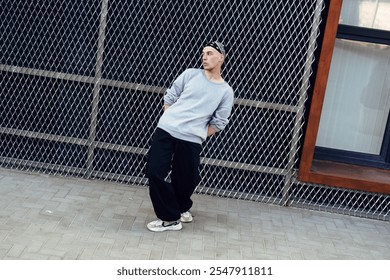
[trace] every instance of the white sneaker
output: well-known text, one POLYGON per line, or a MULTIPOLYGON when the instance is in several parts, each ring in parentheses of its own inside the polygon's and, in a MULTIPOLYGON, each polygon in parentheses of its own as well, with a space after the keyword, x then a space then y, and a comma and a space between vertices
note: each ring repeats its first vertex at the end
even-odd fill
POLYGON ((183 213, 181 213, 181 216, 180 221, 184 223, 189 223, 193 221, 193 217, 191 213, 192 212, 187 211, 183 213))
POLYGON ((147 224, 147 228, 151 231, 156 232, 160 232, 169 230, 173 231, 177 231, 182 229, 182 225, 180 221, 170 222, 165 222, 161 220, 157 220, 147 224))

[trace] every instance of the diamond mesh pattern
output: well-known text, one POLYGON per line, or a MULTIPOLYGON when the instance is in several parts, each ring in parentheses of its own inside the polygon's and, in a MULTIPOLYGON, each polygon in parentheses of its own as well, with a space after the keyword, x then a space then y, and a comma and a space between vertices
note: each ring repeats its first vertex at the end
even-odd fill
POLYGON ((201 67, 200 55, 203 44, 213 39, 222 40, 227 47, 228 54, 223 75, 235 91, 235 103, 230 123, 224 131, 207 141, 202 152, 202 180, 196 191, 200 193, 307 207, 313 205, 326 205, 327 210, 346 205, 350 214, 362 211, 378 213, 383 219, 390 203, 383 198, 363 198, 365 194, 343 190, 344 200, 329 196, 339 196, 339 191, 323 186, 308 187, 295 179, 296 165, 302 132, 304 111, 321 24, 327 3, 322 0, 292 1, 232 1, 201 0, 196 1, 159 0, 133 1, 124 0, 112 1, 34 1, 2 0, 0 14, 0 108, 1 166, 59 174, 135 183, 142 185, 147 184, 144 173, 148 148, 161 111, 162 96, 176 76, 187 67, 201 67))

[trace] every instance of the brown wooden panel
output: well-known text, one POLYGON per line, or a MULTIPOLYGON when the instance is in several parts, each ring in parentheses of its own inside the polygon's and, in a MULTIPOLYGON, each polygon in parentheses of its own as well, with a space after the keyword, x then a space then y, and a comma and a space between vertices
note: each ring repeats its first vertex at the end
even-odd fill
POLYGON ((342 0, 330 0, 328 15, 326 21, 326 26, 324 32, 324 36, 321 49, 317 72, 314 85, 313 94, 309 115, 308 121, 301 159, 299 173, 300 180, 307 180, 307 174, 310 172, 312 163, 317 135, 321 114, 326 88, 336 37, 342 2, 342 0))
POLYGON ((314 160, 312 166, 311 172, 307 175, 310 182, 348 188, 351 189, 390 194, 390 171, 376 168, 370 168, 362 166, 326 161, 314 160))

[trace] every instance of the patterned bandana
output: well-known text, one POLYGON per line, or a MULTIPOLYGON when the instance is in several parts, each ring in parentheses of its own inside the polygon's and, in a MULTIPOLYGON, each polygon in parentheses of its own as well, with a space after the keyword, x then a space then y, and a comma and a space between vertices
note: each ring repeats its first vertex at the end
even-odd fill
POLYGON ((210 42, 205 45, 205 47, 211 47, 215 49, 220 53, 224 55, 226 54, 224 45, 221 43, 217 41, 212 41, 214 42, 210 42))

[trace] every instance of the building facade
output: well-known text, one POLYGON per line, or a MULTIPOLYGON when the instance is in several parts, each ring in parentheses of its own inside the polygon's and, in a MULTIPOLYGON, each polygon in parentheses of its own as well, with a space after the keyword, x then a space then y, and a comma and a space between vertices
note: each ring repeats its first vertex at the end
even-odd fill
POLYGON ((322 162, 377 169, 387 181, 387 167, 336 158, 340 151, 379 156, 387 137, 389 65, 387 20, 382 20, 389 11, 389 1, 357 1, 323 0, 291 1, 213 1, 179 1, 173 0, 141 1, 20 1, 4 0, 1 13, 0 70, 0 165, 4 167, 56 174, 147 185, 144 173, 148 148, 161 110, 162 95, 173 80, 183 69, 201 67, 200 54, 204 43, 211 40, 222 40, 227 47, 227 60, 222 74, 235 90, 235 104, 229 125, 223 132, 207 141, 202 152, 201 182, 197 189, 198 193, 315 209, 388 220, 390 205, 389 190, 383 182, 355 183, 341 177, 336 181, 331 177, 319 180, 315 172, 322 162), (352 97, 357 87, 376 85, 352 97), (367 34, 383 41, 365 40, 367 34), (375 97, 364 95, 375 88, 375 97), (346 102, 348 109, 336 106, 346 102), (363 70, 354 74, 348 69, 363 70), (362 112, 356 121, 358 109, 362 112))

